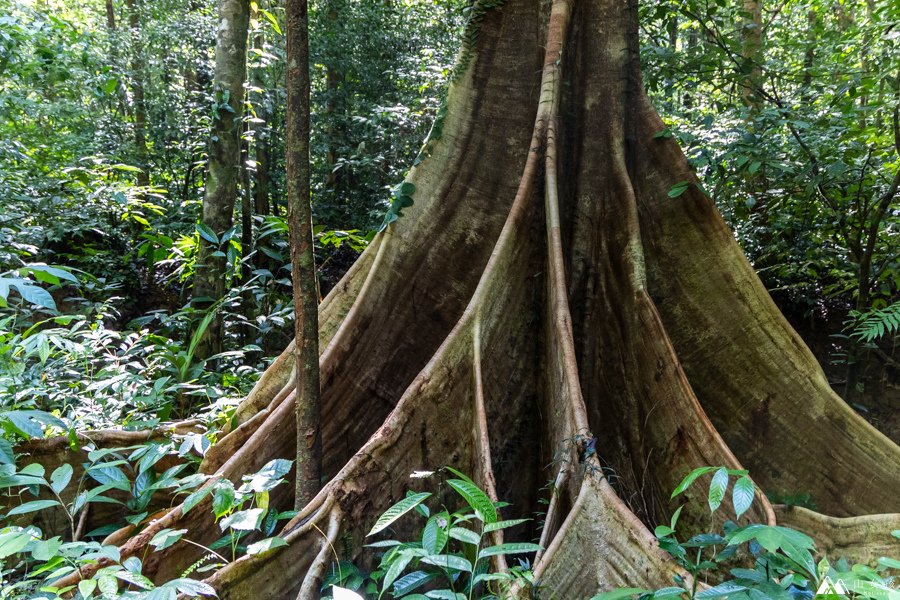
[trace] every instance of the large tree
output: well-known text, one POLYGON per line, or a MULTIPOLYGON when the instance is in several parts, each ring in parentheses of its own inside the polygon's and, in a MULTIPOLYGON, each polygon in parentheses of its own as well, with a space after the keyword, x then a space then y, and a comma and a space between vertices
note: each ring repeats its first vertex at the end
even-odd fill
MULTIPOLYGON (((195 303, 204 308, 209 308, 226 294, 227 264, 224 248, 226 242, 220 239, 232 227, 235 202, 237 198, 240 180, 242 119, 244 108, 244 84, 246 80, 248 31, 250 15, 250 0, 221 0, 219 7, 213 88, 214 102, 214 113, 212 131, 210 137, 208 163, 209 174, 206 182, 201 219, 203 234, 200 238, 193 288, 195 303)), ((214 318, 198 348, 198 354, 207 357, 222 350, 224 332, 221 318, 214 318)))
MULTIPOLYGON (((416 202, 376 239, 320 307, 323 473, 329 483, 282 531, 288 545, 263 555, 240 558, 209 577, 220 598, 319 598, 319 584, 336 551, 363 560, 363 537, 381 511, 405 495, 411 471, 450 464, 467 472, 493 496, 512 502, 518 515, 536 510, 546 481, 554 482, 534 571, 545 597, 581 599, 609 587, 667 585, 677 567, 657 546, 647 527, 668 517, 673 508, 667 494, 687 470, 702 465, 745 466, 764 490, 781 494, 809 493, 821 512, 775 508, 760 494, 750 519, 802 524, 825 544, 859 556, 881 543, 898 524, 900 481, 900 449, 855 414, 833 393, 814 358, 776 308, 688 165, 643 93, 640 77, 635 0, 478 0, 473 7, 455 84, 404 190, 416 202)), ((203 471, 235 480, 272 460, 296 455, 291 348, 268 371, 234 416, 235 425, 205 456, 203 471)), ((185 515, 178 505, 122 545, 123 556, 140 553, 162 528, 188 529, 191 541, 209 545, 219 536, 207 499, 185 515)), ((205 552, 197 546, 182 542, 146 556, 145 574, 159 580, 177 576, 205 552)), ((289 507, 292 490, 283 485, 271 505, 289 507)), ((697 524, 703 516, 691 501, 681 521, 697 524)))

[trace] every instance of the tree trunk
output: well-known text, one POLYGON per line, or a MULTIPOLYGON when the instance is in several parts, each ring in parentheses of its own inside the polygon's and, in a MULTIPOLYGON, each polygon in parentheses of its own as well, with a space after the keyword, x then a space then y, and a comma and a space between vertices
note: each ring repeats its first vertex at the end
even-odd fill
MULTIPOLYGON (((132 111, 134 118, 134 141, 136 150, 138 166, 141 170, 137 175, 137 182, 139 186, 149 186, 150 181, 149 172, 149 155, 147 137, 147 116, 145 98, 145 77, 144 52, 141 27, 141 20, 142 0, 127 0, 131 45, 132 95, 132 111)), ((111 13, 107 14, 109 21, 111 13)))
MULTIPOLYGON (((779 511, 781 522, 802 521, 853 558, 882 547, 898 515, 856 517, 894 511, 900 488, 900 449, 859 417, 833 393, 815 359, 775 306, 673 140, 655 135, 664 127, 642 90, 636 69, 636 13, 615 0, 552 1, 508 0, 498 9, 495 2, 476 2, 466 38, 467 65, 448 92, 447 112, 426 146, 428 156, 409 173, 416 204, 378 236, 320 307, 323 474, 328 483, 281 532, 288 546, 232 562, 206 579, 222 598, 318 598, 321 578, 333 557, 371 564, 364 536, 381 512, 417 485, 410 472, 450 464, 468 473, 491 495, 514 503, 503 518, 541 511, 542 486, 554 482, 543 528, 522 533, 540 537, 544 548, 533 564, 542 597, 581 599, 614 587, 668 586, 678 567, 657 545, 648 528, 668 518, 676 506, 668 494, 689 469, 703 465, 746 466, 763 490, 783 494, 809 493, 824 515, 779 511), (680 181, 691 182, 687 192, 670 199, 668 191, 680 181)), ((237 481, 275 457, 294 458, 297 440, 292 347, 269 368, 234 416, 235 429, 220 437, 204 458, 203 471, 237 481)), ((185 515, 179 506, 122 545, 122 557, 144 552, 150 538, 163 528, 188 529, 191 541, 208 545, 220 536, 207 499, 185 515)), ((192 545, 178 542, 167 550, 146 554, 145 574, 157 580, 177 576, 204 553, 192 545)), ((693 495, 681 518, 689 530, 710 525, 702 500, 693 495)), ((752 513, 740 519, 773 523, 777 513, 760 493, 752 513)), ((269 506, 285 508, 294 502, 292 490, 278 488, 269 506)))
POLYGON ((295 509, 299 511, 314 498, 321 486, 322 448, 320 433, 320 392, 318 330, 318 298, 313 243, 312 213, 310 201, 310 93, 308 15, 307 0, 287 0, 285 7, 287 28, 286 33, 286 167, 287 202, 295 317, 295 338, 294 351, 296 396, 295 400, 296 444, 295 509))
POLYGON ((763 37, 762 0, 742 0, 743 17, 741 54, 743 61, 742 67, 743 71, 741 86, 741 97, 745 105, 750 108, 753 115, 761 110, 763 98, 760 94, 762 83, 763 37))
MULTIPOLYGON (((220 0, 213 89, 216 104, 210 141, 208 162, 209 168, 202 210, 202 223, 219 238, 233 226, 233 214, 240 176, 241 140, 244 88, 246 74, 247 46, 250 6, 248 0, 220 0)), ((197 305, 208 308, 224 296, 226 289, 226 260, 224 256, 214 256, 217 251, 225 252, 225 244, 213 243, 201 236, 194 282, 194 298, 197 305)), ((212 321, 198 349, 198 356, 202 358, 221 351, 224 334, 221 317, 212 321)))

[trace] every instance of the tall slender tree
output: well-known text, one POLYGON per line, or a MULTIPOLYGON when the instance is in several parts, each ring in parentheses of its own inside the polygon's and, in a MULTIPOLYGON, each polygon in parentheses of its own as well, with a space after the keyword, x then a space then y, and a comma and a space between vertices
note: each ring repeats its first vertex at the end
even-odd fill
MULTIPOLYGON (((250 10, 249 0, 220 0, 213 86, 215 107, 209 146, 208 175, 202 209, 200 246, 194 280, 194 303, 201 308, 208 308, 225 295, 227 265, 221 236, 233 226, 233 214, 238 192, 240 177, 242 120, 250 10)), ((207 356, 221 351, 224 332, 221 318, 217 317, 211 323, 198 347, 198 356, 207 356)))
MULTIPOLYGON (((132 111, 134 120, 133 131, 138 165, 141 170, 137 176, 139 186, 148 186, 150 182, 149 169, 149 157, 147 133, 147 113, 145 97, 145 73, 144 50, 141 27, 143 4, 143 0, 127 0, 129 26, 131 39, 131 71, 132 111)), ((107 19, 114 27, 113 13, 109 12, 113 6, 110 2, 107 6, 107 19)))
POLYGON ((310 200, 310 93, 308 15, 308 0, 287 0, 285 4, 286 18, 286 89, 287 95, 285 148, 287 176, 287 201, 295 318, 295 333, 294 352, 295 374, 296 463, 295 508, 300 511, 312 499, 320 488, 321 467, 319 355, 318 338, 318 297, 313 243, 312 214, 310 200))

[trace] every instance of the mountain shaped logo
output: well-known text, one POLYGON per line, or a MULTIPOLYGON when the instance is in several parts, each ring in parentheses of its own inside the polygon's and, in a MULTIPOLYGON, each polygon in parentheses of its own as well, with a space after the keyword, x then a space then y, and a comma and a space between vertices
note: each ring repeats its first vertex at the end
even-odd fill
POLYGON ((826 576, 817 590, 814 598, 831 598, 843 596, 849 596, 849 591, 842 580, 833 581, 831 578, 826 576))

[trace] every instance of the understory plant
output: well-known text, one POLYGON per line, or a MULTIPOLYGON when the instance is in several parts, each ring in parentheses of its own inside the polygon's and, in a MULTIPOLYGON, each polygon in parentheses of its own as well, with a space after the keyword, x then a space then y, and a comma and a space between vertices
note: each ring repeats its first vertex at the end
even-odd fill
POLYGON ((526 523, 529 519, 501 519, 499 509, 509 505, 503 502, 495 502, 467 476, 447 466, 446 471, 455 476, 443 481, 465 504, 453 513, 443 505, 433 510, 424 503, 433 496, 431 492, 408 492, 406 497, 389 508, 381 515, 367 535, 371 537, 389 530, 394 523, 408 513, 415 513, 425 522, 417 539, 406 541, 390 538, 373 542, 366 546, 383 552, 378 568, 367 576, 354 566, 343 562, 333 566, 330 576, 325 581, 321 591, 333 594, 335 599, 400 598, 407 600, 491 600, 505 597, 511 586, 529 587, 532 582, 530 562, 524 558, 504 572, 492 572, 491 565, 495 558, 534 553, 542 548, 537 544, 517 542, 494 544, 492 540, 495 532, 526 523))
POLYGON ((254 474, 246 475, 238 488, 226 479, 204 486, 209 477, 195 472, 186 474, 210 446, 203 434, 187 434, 178 440, 108 449, 86 448, 89 461, 83 464, 84 475, 75 479, 72 464, 61 464, 48 477, 42 464, 30 463, 18 470, 14 462, 0 465, 0 489, 5 493, 8 509, 0 518, 0 599, 9 600, 74 598, 80 600, 99 598, 110 600, 174 600, 180 597, 216 596, 213 588, 195 578, 220 567, 245 554, 259 554, 286 544, 282 538, 274 535, 279 522, 294 516, 294 511, 280 512, 269 507, 269 492, 283 482, 292 462, 276 458, 254 474), (213 515, 225 535, 207 548, 187 538, 185 529, 161 529, 148 542, 152 552, 164 550, 177 543, 188 543, 205 550, 203 557, 182 573, 181 577, 156 585, 141 573, 144 557, 122 557, 118 547, 95 541, 126 524, 139 530, 154 520, 147 510, 155 494, 186 495, 182 507, 186 513, 211 494, 213 515), (102 503, 120 505, 125 519, 86 533, 82 531, 88 505, 102 503), (49 510, 61 511, 68 530, 64 536, 47 536, 36 524, 18 521, 22 515, 49 510), (107 563, 92 576, 67 587, 56 584, 63 578, 102 560, 107 563), (159 463, 165 458, 179 463, 158 472, 159 463), (258 541, 247 543, 247 535, 258 541))
MULTIPOLYGON (((596 595, 592 600, 616 600, 637 598, 641 600, 681 599, 708 600, 723 598, 738 600, 806 600, 814 597, 839 599, 900 600, 897 577, 890 573, 900 569, 900 561, 887 557, 879 558, 876 565, 852 564, 842 558, 832 563, 824 557, 817 562, 814 542, 808 535, 788 527, 755 523, 739 526, 732 521, 726 521, 721 532, 700 533, 683 541, 676 532, 681 507, 674 512, 669 525, 657 525, 654 532, 661 548, 669 553, 691 579, 676 575, 671 586, 654 590, 635 588, 622 588, 596 595), (721 581, 710 588, 703 584, 708 581, 721 581)), ((715 467, 701 467, 690 472, 671 494, 673 499, 696 483, 703 476, 711 474, 707 500, 711 515, 721 508, 732 477, 736 477, 732 492, 732 503, 737 517, 749 509, 755 497, 755 488, 746 471, 715 467)), ((891 533, 900 539, 899 530, 891 533)))

